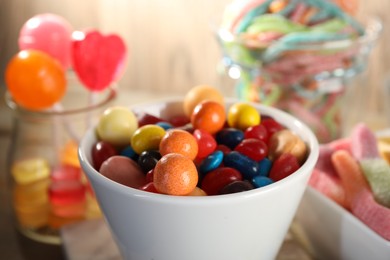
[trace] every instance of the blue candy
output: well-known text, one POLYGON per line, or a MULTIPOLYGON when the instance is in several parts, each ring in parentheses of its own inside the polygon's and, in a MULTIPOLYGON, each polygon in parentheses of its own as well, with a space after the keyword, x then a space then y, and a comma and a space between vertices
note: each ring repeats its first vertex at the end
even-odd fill
POLYGON ((258 164, 259 166, 259 170, 258 174, 261 176, 268 176, 269 173, 271 169, 272 165, 272 161, 267 158, 263 158, 258 164))
POLYGON ((126 146, 122 151, 121 149, 120 155, 125 156, 132 159, 137 159, 138 156, 130 145, 128 146, 126 146))
POLYGON ((218 144, 222 144, 225 145, 231 149, 234 149, 244 138, 244 132, 238 129, 232 128, 225 128, 221 130, 216 134, 216 140, 218 144))
POLYGON ((259 169, 259 164, 255 161, 244 155, 236 151, 233 151, 227 154, 226 154, 223 161, 225 166, 233 168, 237 170, 242 174, 245 179, 250 180, 257 175, 258 175, 259 169))
POLYGON ((253 177, 251 181, 253 185, 257 188, 263 187, 273 183, 274 181, 271 179, 267 177, 258 175, 254 177, 253 177))
POLYGON ((162 121, 155 124, 161 127, 165 130, 167 130, 173 128, 172 124, 171 124, 167 122, 162 121))
POLYGON ((219 150, 217 150, 205 158, 200 164, 198 168, 198 170, 201 176, 203 176, 207 173, 219 167, 221 164, 223 160, 224 156, 223 152, 219 150))

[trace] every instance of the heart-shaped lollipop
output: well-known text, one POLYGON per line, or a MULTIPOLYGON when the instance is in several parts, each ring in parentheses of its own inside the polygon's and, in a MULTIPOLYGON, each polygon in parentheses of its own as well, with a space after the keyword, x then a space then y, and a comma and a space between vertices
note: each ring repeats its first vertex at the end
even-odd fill
POLYGON ((124 70, 127 50, 124 41, 117 35, 113 34, 107 35, 103 35, 99 32, 94 30, 82 33, 78 31, 73 40, 73 47, 72 51, 73 67, 78 77, 85 86, 86 87, 93 92, 102 91, 114 81, 118 80, 124 70))

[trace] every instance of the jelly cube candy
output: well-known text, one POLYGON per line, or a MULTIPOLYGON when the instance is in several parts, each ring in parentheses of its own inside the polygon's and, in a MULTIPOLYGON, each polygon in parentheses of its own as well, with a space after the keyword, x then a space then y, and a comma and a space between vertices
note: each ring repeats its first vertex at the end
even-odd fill
POLYGON ((384 159, 380 157, 378 147, 377 139, 374 133, 364 124, 360 124, 354 128, 351 136, 352 142, 353 153, 356 159, 358 160, 364 175, 366 178, 370 186, 376 201, 385 206, 390 208, 390 167, 384 159))
POLYGON ((13 177, 17 184, 28 184, 40 180, 44 179, 49 177, 50 173, 50 168, 49 164, 45 159, 41 158, 30 158, 32 159, 27 159, 15 162, 12 167, 12 173, 13 177))

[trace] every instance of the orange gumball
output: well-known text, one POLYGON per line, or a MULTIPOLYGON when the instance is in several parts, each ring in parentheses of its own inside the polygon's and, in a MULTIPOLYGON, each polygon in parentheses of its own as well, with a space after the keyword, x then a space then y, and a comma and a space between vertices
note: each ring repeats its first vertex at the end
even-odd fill
POLYGON ((171 195, 186 195, 192 192, 195 188, 198 182, 198 173, 195 165, 192 160, 187 157, 180 154, 174 153, 169 153, 171 154, 164 155, 157 163, 154 169, 153 178, 153 182, 155 187, 158 192, 171 195))
POLYGON ((36 50, 23 50, 13 57, 7 66, 5 74, 5 79, 8 90, 16 103, 24 108, 34 110, 39 110, 48 108, 52 106, 62 98, 66 91, 66 79, 64 71, 60 63, 46 53, 36 50))
POLYGON ((183 102, 183 106, 184 112, 186 116, 190 117, 193 111, 196 106, 197 105, 203 101, 208 100, 212 100, 217 102, 221 104, 224 104, 224 98, 222 93, 217 89, 211 86, 207 85, 197 85, 187 92, 187 93, 184 98, 183 102))
POLYGON ((208 100, 202 102, 195 107, 191 117, 191 122, 194 128, 194 129, 198 129, 203 130, 211 134, 215 134, 217 132, 222 129, 225 124, 226 114, 224 106, 217 102, 208 100))
POLYGON ((159 151, 162 156, 171 153, 178 153, 183 155, 187 157, 192 160, 194 160, 198 153, 198 145, 196 140, 194 136, 190 133, 184 130, 178 129, 169 129, 165 134, 160 142, 159 147, 159 151))

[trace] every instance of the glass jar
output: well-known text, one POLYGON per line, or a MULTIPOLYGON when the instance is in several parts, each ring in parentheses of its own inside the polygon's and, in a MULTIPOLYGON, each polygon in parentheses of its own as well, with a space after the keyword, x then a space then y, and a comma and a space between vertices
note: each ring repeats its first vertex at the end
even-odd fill
POLYGON ((7 92, 6 97, 6 103, 13 116, 13 127, 8 156, 8 168, 10 179, 10 186, 15 223, 19 231, 26 236, 36 241, 52 244, 61 244, 59 231, 62 226, 82 220, 101 217, 101 213, 91 188, 80 167, 77 154, 78 143, 85 131, 95 123, 98 117, 105 109, 113 104, 116 98, 116 90, 114 85, 99 93, 91 94, 79 83, 74 74, 70 73, 68 77, 68 89, 65 98, 51 109, 43 111, 32 111, 24 109, 14 102, 7 92))
POLYGON ((258 46, 237 37, 228 31, 223 29, 217 30, 217 36, 223 55, 222 63, 228 76, 236 80, 235 94, 239 99, 258 102, 268 105, 277 107, 295 116, 308 125, 314 132, 321 143, 325 143, 340 138, 343 133, 343 101, 347 88, 355 77, 365 70, 370 53, 378 38, 382 29, 382 23, 377 19, 373 19, 367 22, 364 35, 355 39, 338 40, 319 43, 299 43, 288 47, 277 55, 269 50, 266 56, 264 46, 258 46))

